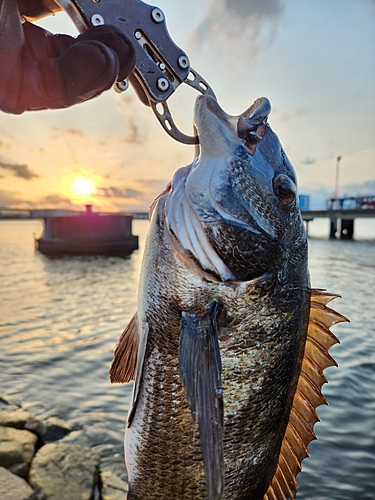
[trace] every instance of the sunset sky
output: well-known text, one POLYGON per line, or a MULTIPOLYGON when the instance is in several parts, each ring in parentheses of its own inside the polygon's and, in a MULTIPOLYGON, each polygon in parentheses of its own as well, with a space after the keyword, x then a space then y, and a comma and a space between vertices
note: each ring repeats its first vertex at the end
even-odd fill
MULTIPOLYGON (((240 114, 259 96, 269 97, 273 108, 269 122, 278 135, 297 173, 301 194, 311 194, 313 205, 319 206, 334 193, 336 159, 340 154, 339 194, 375 194, 375 0, 159 0, 156 4, 164 11, 171 36, 188 54, 192 65, 212 86, 222 107, 230 114, 240 114)), ((145 210, 169 180, 176 169, 191 162, 195 148, 175 142, 163 131, 150 109, 140 103, 130 88, 124 94, 117 94, 112 90, 89 102, 64 110, 25 113, 19 117, 0 113, 0 207, 37 208, 80 208, 90 201, 96 210, 145 210), (83 179, 92 183, 95 192, 89 194, 74 194, 72 184, 83 179)), ((180 128, 187 133, 191 134, 192 112, 196 92, 180 87, 170 101, 170 107, 180 128)), ((39 23, 51 31, 77 35, 77 30, 64 12, 39 23)))

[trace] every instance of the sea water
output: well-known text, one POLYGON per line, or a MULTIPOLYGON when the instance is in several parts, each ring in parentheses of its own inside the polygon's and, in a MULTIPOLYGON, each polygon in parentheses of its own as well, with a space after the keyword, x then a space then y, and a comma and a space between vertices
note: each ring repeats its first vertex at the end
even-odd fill
MULTIPOLYGON (((108 371, 112 358, 112 348, 136 309, 136 290, 148 221, 134 220, 133 233, 139 236, 140 248, 128 258, 76 257, 49 259, 34 250, 34 237, 42 233, 41 221, 0 221, 0 391, 38 416, 45 417, 54 415, 66 420, 74 430, 63 441, 92 446, 100 452, 103 470, 109 469, 126 480, 123 452, 123 437, 125 421, 131 398, 132 385, 110 385, 108 371)), ((325 373, 330 382, 322 389, 330 405, 317 408, 321 421, 314 427, 319 439, 308 446, 312 457, 303 461, 303 472, 298 475, 300 490, 296 498, 303 500, 375 500, 375 220, 356 220, 355 241, 328 240, 328 221, 312 222, 309 227, 309 264, 313 287, 326 289, 343 296, 332 303, 333 308, 350 318, 350 323, 336 325, 333 330, 342 343, 330 351, 340 366, 327 369, 325 373)))

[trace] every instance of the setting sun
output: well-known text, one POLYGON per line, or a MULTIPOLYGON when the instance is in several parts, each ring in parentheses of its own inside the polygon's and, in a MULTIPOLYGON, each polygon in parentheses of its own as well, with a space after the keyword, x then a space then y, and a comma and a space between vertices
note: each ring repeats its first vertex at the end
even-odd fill
POLYGON ((91 194, 95 191, 95 187, 93 183, 89 180, 82 177, 76 179, 73 183, 71 187, 73 192, 76 194, 84 196, 87 195, 91 194))

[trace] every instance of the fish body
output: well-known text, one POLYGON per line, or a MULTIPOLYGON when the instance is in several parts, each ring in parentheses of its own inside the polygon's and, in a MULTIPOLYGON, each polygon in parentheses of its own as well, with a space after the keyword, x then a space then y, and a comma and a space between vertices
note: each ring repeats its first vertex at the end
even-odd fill
MULTIPOLYGON (((290 416, 300 382, 310 318, 311 293, 307 261, 307 239, 298 204, 295 173, 276 136, 266 122, 270 107, 267 98, 260 99, 240 117, 231 117, 224 112, 213 98, 202 96, 196 102, 195 121, 200 140, 200 152, 192 164, 177 171, 170 185, 154 204, 144 255, 138 293, 138 310, 131 328, 137 337, 137 360, 133 404, 129 414, 125 442, 125 451, 129 482, 128 500, 168 499, 253 500, 288 498, 287 494, 273 497, 269 489, 280 464, 282 447, 290 425, 290 416)), ((286 487, 292 496, 296 489, 295 482, 284 477, 286 487)))

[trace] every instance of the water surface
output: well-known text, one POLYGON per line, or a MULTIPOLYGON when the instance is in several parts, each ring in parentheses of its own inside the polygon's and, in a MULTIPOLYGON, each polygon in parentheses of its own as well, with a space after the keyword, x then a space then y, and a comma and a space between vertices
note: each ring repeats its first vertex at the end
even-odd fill
MULTIPOLYGON (((72 257, 52 260, 34 251, 33 234, 40 234, 43 225, 38 221, 0 221, 0 391, 22 404, 32 412, 41 416, 56 415, 68 421, 75 430, 65 441, 94 446, 102 456, 103 469, 110 469, 126 480, 126 473, 123 461, 123 430, 132 390, 131 385, 119 386, 110 385, 107 373, 112 357, 112 349, 119 336, 136 309, 136 290, 148 221, 133 221, 133 233, 140 236, 140 248, 129 258, 72 257)), ((300 490, 296 498, 303 500, 374 500, 375 493, 375 220, 356 222, 356 241, 329 241, 327 220, 310 224, 310 269, 313 286, 343 295, 332 306, 350 318, 351 324, 339 324, 333 328, 342 345, 333 347, 331 352, 339 364, 339 368, 330 368, 325 371, 330 384, 324 386, 324 394, 331 405, 317 409, 322 421, 315 428, 319 438, 308 447, 312 457, 303 462, 304 472, 298 475, 300 490)))

